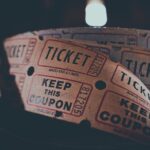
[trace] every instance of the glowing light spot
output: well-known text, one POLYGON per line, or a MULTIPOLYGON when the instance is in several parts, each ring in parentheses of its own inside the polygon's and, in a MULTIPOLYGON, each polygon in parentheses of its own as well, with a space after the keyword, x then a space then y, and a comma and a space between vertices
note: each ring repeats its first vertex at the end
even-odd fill
POLYGON ((101 1, 103 0, 89 0, 86 7, 85 12, 85 20, 88 25, 93 26, 104 26, 107 22, 107 13, 106 8, 103 2, 101 1))

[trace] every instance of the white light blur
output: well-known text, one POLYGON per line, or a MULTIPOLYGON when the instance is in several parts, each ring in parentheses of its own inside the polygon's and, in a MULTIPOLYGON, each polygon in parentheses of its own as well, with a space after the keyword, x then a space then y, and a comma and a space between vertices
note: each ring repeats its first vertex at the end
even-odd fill
POLYGON ((107 13, 106 8, 102 0, 89 0, 85 9, 85 19, 86 23, 90 26, 97 26, 95 27, 100 26, 98 27, 104 26, 107 22, 107 13))

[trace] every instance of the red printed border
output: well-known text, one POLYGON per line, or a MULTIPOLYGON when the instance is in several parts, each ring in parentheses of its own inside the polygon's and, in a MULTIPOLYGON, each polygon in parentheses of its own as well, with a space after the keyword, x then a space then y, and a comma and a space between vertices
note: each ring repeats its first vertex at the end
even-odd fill
POLYGON ((106 97, 108 93, 112 93, 125 98, 131 101, 132 102, 133 102, 139 105, 140 106, 141 106, 147 110, 148 110, 149 113, 150 109, 147 108, 143 105, 137 102, 136 101, 129 98, 116 92, 109 90, 107 91, 106 91, 103 97, 97 112, 96 115, 95 120, 100 123, 106 125, 113 127, 117 127, 116 126, 110 123, 108 123, 98 120, 98 118, 99 112, 100 112, 104 102, 105 98, 106 97))
MULTIPOLYGON (((149 54, 146 54, 143 52, 135 52, 127 51, 123 51, 121 54, 121 64, 123 60, 124 53, 131 53, 143 55, 147 56, 148 55, 150 56, 150 52, 149 50, 149 54)), ((150 85, 150 84, 145 84, 148 88, 150 85)), ((146 52, 148 52, 147 50, 146 52)))
MULTIPOLYGON (((24 53, 27 53, 29 46, 29 44, 30 40, 35 40, 35 44, 33 48, 33 52, 35 50, 36 42, 37 44, 37 39, 35 38, 16 38, 14 39, 10 39, 6 41, 7 43, 7 41, 20 40, 29 40, 28 42, 27 51, 24 53)), ((23 66, 29 64, 27 63, 20 63, 22 64, 18 63, 9 63, 12 65, 22 65, 23 66)), ((33 54, 33 53, 32 52, 32 54, 33 54)), ((26 56, 25 55, 25 57, 26 57, 26 56)), ((32 56, 31 55, 31 57, 32 57, 32 56)), ((24 59, 25 59, 25 58, 24 57, 24 59)))
POLYGON ((91 50, 84 47, 85 46, 80 46, 76 44, 72 43, 68 41, 69 42, 65 41, 61 41, 52 39, 48 39, 45 43, 39 58, 38 61, 38 66, 52 68, 61 69, 69 71, 78 72, 76 73, 86 74, 86 75, 95 77, 99 75, 103 68, 106 62, 107 58, 107 57, 102 54, 101 55, 102 52, 100 53, 97 53, 91 50), (45 65, 41 65, 40 62, 41 57, 47 43, 48 42, 50 41, 53 41, 61 43, 68 44, 74 46, 78 46, 76 47, 82 48, 88 51, 92 52, 96 54, 96 57, 94 58, 92 63, 87 72, 88 73, 79 72, 71 69, 67 69, 56 67, 45 65), (88 72, 93 64, 95 60, 95 58, 100 54, 104 59, 104 61, 102 66, 100 70, 96 76, 94 75, 89 75, 88 72))
MULTIPOLYGON (((85 84, 91 87, 91 92, 90 90, 89 95, 86 102, 83 111, 82 109, 82 114, 80 115, 78 115, 72 114, 72 112, 74 105, 77 100, 77 98, 80 92, 80 89, 79 91, 77 95, 74 103, 72 109, 70 113, 65 112, 61 110, 61 112, 64 112, 62 113, 74 116, 79 117, 83 115, 85 108, 90 96, 93 89, 92 85, 85 83, 73 80, 63 78, 51 76, 38 74, 35 74, 32 79, 31 84, 32 86, 34 76, 42 76, 43 78, 43 76, 47 77, 51 77, 54 78, 66 80, 74 82, 79 83, 81 84, 80 88, 81 89, 84 84, 85 84)), ((30 104, 28 101, 29 101, 29 97, 31 89, 31 85, 30 88, 30 90, 28 96, 27 103, 27 104, 32 106, 37 107, 48 110, 57 111, 56 109, 45 108, 45 107, 34 104, 30 104)))

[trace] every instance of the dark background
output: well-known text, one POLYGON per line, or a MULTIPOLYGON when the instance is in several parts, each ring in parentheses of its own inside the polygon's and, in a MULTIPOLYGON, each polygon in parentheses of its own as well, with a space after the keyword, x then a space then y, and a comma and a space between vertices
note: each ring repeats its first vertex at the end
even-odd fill
MULTIPOLYGON (((17 33, 24 32, 30 30, 36 30, 46 28, 74 27, 86 26, 84 16, 84 11, 86 3, 86 0, 0 0, 0 37, 2 37, 17 33)), ((150 0, 104 0, 107 9, 108 15, 108 22, 106 26, 124 27, 135 28, 150 29, 150 16, 149 18, 150 10, 150 0)))
MULTIPOLYGON (((16 150, 35 150, 41 150, 70 149, 77 149, 84 150, 82 149, 101 150, 115 150, 141 149, 145 149, 142 145, 128 141, 110 134, 106 134, 102 132, 97 132, 97 130, 91 130, 87 121, 78 126, 60 121, 54 120, 50 120, 50 118, 25 112, 21 110, 11 108, 9 105, 13 100, 15 93, 16 92, 3 89, 4 96, 1 98, 4 100, 4 104, 0 103, 0 150, 5 150, 9 149, 16 150)), ((0 86, 13 88, 17 90, 17 88, 8 73, 9 67, 3 48, 2 43, 5 38, 15 34, 34 30, 38 30, 48 28, 77 27, 87 27, 84 17, 84 13, 86 4, 86 0, 0 0, 0 86)), ((146 29, 150 29, 150 0, 105 0, 105 2, 108 14, 108 21, 106 26, 111 27, 122 27, 146 29)))

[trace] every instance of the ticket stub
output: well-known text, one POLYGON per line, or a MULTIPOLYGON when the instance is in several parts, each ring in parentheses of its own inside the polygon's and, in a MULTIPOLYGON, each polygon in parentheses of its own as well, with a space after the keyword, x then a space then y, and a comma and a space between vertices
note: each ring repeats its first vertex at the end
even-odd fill
POLYGON ((134 78, 134 75, 130 73, 125 69, 127 68, 122 68, 124 67, 118 65, 116 68, 116 69, 112 77, 111 82, 122 88, 126 88, 127 89, 131 88, 134 93, 139 93, 143 99, 148 99, 146 100, 150 101, 150 91, 146 88, 144 87, 146 86, 143 86, 141 81, 138 80, 140 79, 134 78))
POLYGON ((122 52, 121 56, 121 60, 120 62, 124 65, 130 70, 143 81, 148 88, 150 88, 150 53, 148 52, 136 49, 132 51, 127 49, 123 51, 122 52))
MULTIPOLYGON (((140 79, 136 77, 133 73, 119 63, 116 63, 110 60, 108 56, 100 51, 111 53, 112 47, 102 45, 98 47, 88 44, 84 44, 79 42, 60 39, 56 39, 45 37, 41 40, 37 38, 37 46, 33 53, 35 59, 30 59, 29 63, 23 67, 24 69, 18 69, 16 73, 25 74, 24 82, 19 82, 24 84, 21 92, 22 98, 25 108, 25 110, 39 114, 45 115, 50 117, 78 124, 84 120, 88 120, 93 128, 105 131, 110 133, 115 134, 135 140, 148 143, 150 139, 150 123, 149 119, 150 97, 150 92, 140 79)), ((126 63, 125 50, 120 49, 118 56, 123 56, 118 59, 124 63, 126 63)), ((17 83, 22 80, 18 75, 17 83)), ((145 73, 142 68, 141 76, 145 73)), ((9 41, 7 40, 5 45, 9 45, 9 41)), ((142 66, 147 67, 144 63, 142 66)))
POLYGON ((148 141, 148 139, 147 137, 149 133, 149 126, 148 126, 150 123, 150 113, 149 115, 150 110, 149 107, 145 107, 144 105, 139 104, 138 99, 139 98, 135 98, 131 99, 128 97, 119 93, 112 91, 106 91, 106 92, 102 100, 97 113, 96 118, 97 122, 104 125, 104 127, 106 126, 112 128, 114 131, 119 133, 122 132, 122 134, 127 135, 125 136, 130 136, 131 138, 135 138, 135 137, 139 140, 143 140, 148 141), (107 106, 110 106, 111 103, 111 108, 107 106))
POLYGON ((92 51, 87 50, 89 49, 84 50, 83 47, 78 46, 75 50, 74 46, 75 47, 74 43, 69 45, 71 46, 64 49, 60 48, 64 43, 64 47, 66 43, 60 42, 62 41, 54 40, 53 39, 53 43, 51 38, 51 40, 46 42, 43 49, 39 59, 38 65, 43 67, 47 67, 63 69, 65 64, 67 63, 67 67, 66 70, 70 70, 71 71, 72 69, 77 72, 90 75, 93 76, 98 76, 107 58, 100 55, 99 54, 99 53, 92 51), (95 64, 99 66, 95 69, 95 64), (58 47, 55 46, 57 45, 58 47))
POLYGON ((28 105, 29 105, 45 109, 52 111, 60 111, 64 113, 67 113, 71 115, 80 116, 83 114, 85 107, 89 97, 92 90, 92 86, 88 84, 76 81, 66 79, 62 78, 58 78, 50 76, 38 75, 34 75, 34 76, 33 80, 31 84, 31 88, 28 99, 27 100, 28 105), (84 93, 84 89, 88 89, 87 93, 86 94, 82 94, 84 93), (73 90, 76 89, 75 91, 73 90), (36 92, 39 91, 38 93, 36 92))
POLYGON ((33 54, 33 52, 35 48, 37 40, 36 38, 29 37, 29 38, 27 37, 23 38, 19 38, 19 35, 18 37, 11 39, 7 39, 7 41, 4 45, 4 47, 5 47, 8 59, 11 66, 11 68, 20 68, 18 69, 22 68, 22 66, 28 65, 30 61, 33 54))

